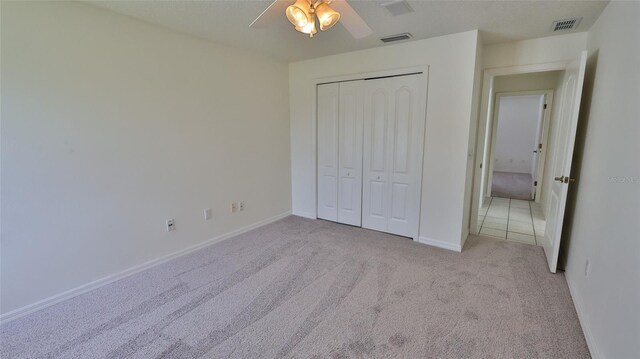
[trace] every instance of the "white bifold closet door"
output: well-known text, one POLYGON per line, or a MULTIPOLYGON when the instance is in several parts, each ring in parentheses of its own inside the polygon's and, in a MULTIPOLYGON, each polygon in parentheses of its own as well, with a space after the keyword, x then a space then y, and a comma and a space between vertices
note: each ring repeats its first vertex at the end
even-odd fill
POLYGON ((317 90, 317 165, 317 217, 323 219, 333 221, 337 221, 338 217, 337 207, 338 179, 338 138, 339 116, 339 83, 318 85, 317 90))
POLYGON ((361 81, 348 82, 319 85, 317 90, 318 150, 318 218, 361 227, 362 185, 362 152, 363 118, 361 81))
POLYGON ((420 204, 426 100, 426 79, 424 74, 366 80, 364 86, 364 121, 362 227, 414 238, 417 238, 420 204))
POLYGON ((317 85, 317 100, 318 170, 317 175, 318 193, 318 218, 334 221, 409 237, 417 238, 420 206, 426 97, 426 74, 418 74, 394 77, 317 85))
POLYGON ((341 82, 339 88, 340 96, 338 158, 339 156, 338 211, 338 218, 337 222, 361 227, 362 213, 362 178, 363 144, 363 110, 362 81, 353 81, 351 82, 341 82))

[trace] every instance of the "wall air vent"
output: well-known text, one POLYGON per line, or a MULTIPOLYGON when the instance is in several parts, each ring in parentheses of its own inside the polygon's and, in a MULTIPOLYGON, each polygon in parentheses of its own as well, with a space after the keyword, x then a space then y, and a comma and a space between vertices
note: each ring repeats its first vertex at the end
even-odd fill
POLYGON ((397 41, 408 40, 412 38, 412 35, 409 33, 403 33, 401 34, 393 35, 381 38, 380 40, 385 43, 393 42, 397 41))
POLYGON ((568 19, 558 20, 554 21, 552 27, 554 32, 559 31, 569 30, 577 28, 582 19, 583 18, 570 18, 572 19, 568 19))

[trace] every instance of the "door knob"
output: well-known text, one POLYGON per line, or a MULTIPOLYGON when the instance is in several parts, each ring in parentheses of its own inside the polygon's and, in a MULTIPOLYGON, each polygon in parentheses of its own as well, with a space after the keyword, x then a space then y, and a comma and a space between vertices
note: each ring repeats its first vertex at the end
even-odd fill
POLYGON ((554 177, 554 180, 563 183, 571 183, 575 182, 575 178, 571 178, 567 176, 561 176, 559 177, 554 177))

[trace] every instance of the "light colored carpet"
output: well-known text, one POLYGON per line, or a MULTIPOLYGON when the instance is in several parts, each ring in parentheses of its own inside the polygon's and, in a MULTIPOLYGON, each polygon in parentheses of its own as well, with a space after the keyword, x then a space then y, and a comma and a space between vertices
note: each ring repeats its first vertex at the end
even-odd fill
POLYGON ((492 191, 491 196, 494 197, 508 198, 526 200, 531 200, 531 196, 533 181, 531 174, 522 173, 502 172, 494 171, 492 179, 492 191))
POLYGON ((462 254, 418 244, 408 239, 348 226, 291 216, 285 219, 161 265, 38 312, 2 325, 0 333, 2 358, 268 358, 276 357, 317 358, 377 357, 436 358, 588 358, 589 354, 563 274, 550 274, 541 248, 485 238, 469 237, 462 254))

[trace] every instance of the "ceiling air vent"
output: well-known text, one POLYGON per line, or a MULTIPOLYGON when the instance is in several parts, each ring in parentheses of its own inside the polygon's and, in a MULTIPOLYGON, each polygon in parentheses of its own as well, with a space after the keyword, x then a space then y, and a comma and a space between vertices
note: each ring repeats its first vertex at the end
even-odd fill
POLYGON ((570 18, 572 19, 568 19, 558 20, 554 21, 552 27, 554 32, 558 31, 569 30, 577 28, 582 19, 583 18, 570 18))
POLYGON ((393 35, 381 38, 380 40, 385 43, 393 42, 397 41, 408 40, 412 38, 412 35, 409 33, 403 33, 401 34, 393 35))
POLYGON ((381 4, 381 6, 385 7, 389 12, 392 16, 397 16, 413 12, 413 10, 408 3, 404 0, 392 0, 394 1, 389 1, 381 4))

